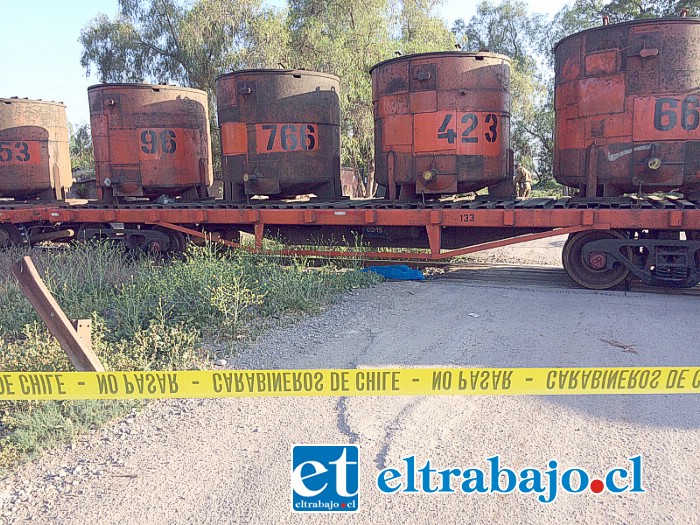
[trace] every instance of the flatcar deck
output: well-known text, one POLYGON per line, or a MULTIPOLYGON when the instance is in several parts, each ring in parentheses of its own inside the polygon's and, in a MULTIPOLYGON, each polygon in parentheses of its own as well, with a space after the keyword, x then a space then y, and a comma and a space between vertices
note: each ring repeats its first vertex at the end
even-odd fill
MULTIPOLYGON (((361 257, 402 260, 443 260, 451 257, 562 234, 586 234, 586 248, 576 246, 567 270, 575 265, 584 268, 578 283, 592 288, 601 274, 612 273, 609 264, 624 264, 637 276, 652 284, 694 286, 700 277, 700 202, 673 197, 648 196, 643 198, 588 199, 574 198, 535 198, 524 200, 486 198, 468 199, 446 198, 431 201, 345 200, 324 201, 308 200, 229 202, 211 200, 196 202, 134 202, 115 204, 61 202, 57 203, 0 202, 0 230, 4 229, 6 239, 17 239, 21 233, 30 242, 76 238, 108 238, 121 241, 131 248, 171 251, 184 248, 184 235, 213 239, 233 247, 262 252, 264 236, 279 238, 290 246, 303 246, 271 252, 283 255, 338 257, 361 257), (241 246, 238 238, 241 231, 255 235, 255 246, 241 246), (403 249, 372 251, 370 247, 403 249), (685 240, 681 240, 680 232, 686 232, 685 240)), ((606 287, 616 280, 611 277, 606 287)))

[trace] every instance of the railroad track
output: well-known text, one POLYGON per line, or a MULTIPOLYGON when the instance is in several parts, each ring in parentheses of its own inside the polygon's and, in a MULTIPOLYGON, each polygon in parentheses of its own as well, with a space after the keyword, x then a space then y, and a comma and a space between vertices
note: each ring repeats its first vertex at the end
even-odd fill
MULTIPOLYGON (((562 267, 552 266, 473 262, 428 262, 417 264, 408 264, 413 267, 418 267, 426 273, 426 279, 437 281, 462 281, 471 285, 525 287, 530 288, 535 287, 550 288, 585 291, 570 279, 562 267)), ((700 297, 700 285, 693 288, 679 289, 647 286, 639 281, 633 281, 607 291, 619 291, 700 297)))
MULTIPOLYGON (((561 266, 530 265, 524 264, 468 261, 408 261, 403 263, 413 268, 422 270, 428 280, 447 281, 463 281, 471 285, 556 288, 556 289, 585 290, 572 281, 561 266)), ((700 297, 700 285, 692 288, 679 289, 647 286, 637 279, 609 290, 700 297)), ((396 264, 396 262, 389 263, 384 260, 365 259, 359 263, 364 267, 379 265, 396 264)), ((67 246, 49 244, 34 247, 46 251, 67 249, 67 246)), ((315 260, 321 264, 328 263, 328 259, 320 258, 315 260)), ((309 262, 313 265, 313 258, 309 262)))

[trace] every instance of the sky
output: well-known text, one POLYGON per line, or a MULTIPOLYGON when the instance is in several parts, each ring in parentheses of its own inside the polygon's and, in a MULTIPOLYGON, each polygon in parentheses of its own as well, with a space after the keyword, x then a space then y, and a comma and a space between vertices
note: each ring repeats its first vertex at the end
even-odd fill
MULTIPOLYGON (((88 86, 99 82, 95 75, 87 76, 80 62, 82 48, 78 41, 81 29, 100 12, 113 17, 117 12, 117 0, 0 0, 0 12, 3 22, 0 32, 0 98, 15 96, 25 98, 58 101, 66 104, 68 121, 75 125, 90 121, 86 90, 88 86)), ((469 19, 475 12, 478 1, 460 0, 446 0, 440 12, 441 16, 451 24, 457 18, 469 19)), ((533 12, 554 14, 567 4, 567 0, 528 0, 533 12)), ((285 0, 269 0, 270 4, 279 5, 285 0)))

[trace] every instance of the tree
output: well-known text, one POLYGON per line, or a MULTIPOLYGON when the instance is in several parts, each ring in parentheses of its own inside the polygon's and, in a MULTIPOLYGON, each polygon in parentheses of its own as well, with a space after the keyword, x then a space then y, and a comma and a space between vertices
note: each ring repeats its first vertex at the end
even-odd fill
POLYGON ((69 124, 69 131, 70 135, 69 144, 69 148, 71 159, 71 166, 73 170, 79 169, 92 170, 94 166, 94 161, 92 143, 92 139, 89 125, 85 124, 81 124, 76 128, 69 124))
POLYGON ((537 36, 547 34, 545 16, 528 13, 528 6, 523 0, 505 0, 498 5, 485 0, 478 5, 476 15, 467 23, 461 18, 454 23, 453 30, 463 49, 474 51, 486 50, 506 55, 512 58, 511 67, 511 144, 517 159, 535 170, 541 183, 552 179, 553 132, 553 86, 551 82, 551 73, 541 68, 541 43, 537 36))
POLYGON ((521 61, 526 58, 531 58, 537 50, 535 36, 544 30, 544 17, 540 15, 530 15, 528 11, 528 4, 522 0, 505 0, 499 4, 494 4, 488 0, 484 0, 478 5, 476 13, 467 24, 463 19, 458 19, 453 26, 453 31, 463 45, 463 49, 474 51, 485 49, 504 54, 514 59, 521 61))
POLYGON ((159 83, 172 82, 205 90, 213 95, 216 76, 230 70, 252 67, 273 67, 287 57, 287 37, 282 14, 276 10, 262 7, 260 0, 199 0, 193 3, 174 0, 119 0, 119 13, 112 19, 101 13, 83 29, 79 40, 83 46, 81 64, 89 74, 93 66, 102 82, 132 82, 147 81, 159 83))
POLYGON ((606 2, 602 0, 576 0, 573 4, 566 6, 556 14, 549 35, 555 41, 578 31, 602 24, 603 16, 607 16, 610 23, 617 23, 637 19, 671 16, 680 16, 683 9, 688 9, 688 16, 700 16, 700 0, 614 0, 606 2))
POLYGON ((343 164, 369 174, 374 152, 374 130, 370 68, 380 62, 394 57, 396 52, 408 53, 452 50, 454 40, 444 22, 435 15, 435 10, 442 0, 362 0, 355 2, 329 2, 325 0, 290 0, 288 23, 293 59, 296 66, 336 74, 341 80, 340 99, 341 113, 343 120, 341 134, 343 164))
POLYGON ((406 54, 453 50, 454 38, 442 19, 435 15, 437 8, 442 4, 442 0, 404 0, 399 2, 394 6, 399 12, 394 35, 398 35, 398 41, 401 51, 406 54))

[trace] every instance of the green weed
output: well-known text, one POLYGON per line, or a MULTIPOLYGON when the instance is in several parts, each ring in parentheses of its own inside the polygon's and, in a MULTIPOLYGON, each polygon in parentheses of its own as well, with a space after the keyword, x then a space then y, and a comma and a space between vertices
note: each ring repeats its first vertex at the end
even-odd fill
MULTIPOLYGON (((94 350, 108 370, 160 370, 206 368, 208 355, 202 339, 215 335, 218 342, 235 341, 252 321, 287 312, 316 312, 324 302, 349 289, 373 285, 381 279, 375 274, 357 272, 355 263, 314 267, 304 258, 273 258, 226 250, 214 244, 189 248, 184 257, 164 262, 145 255, 132 256, 106 243, 81 243, 63 249, 41 250, 22 249, 0 252, 0 371, 68 371, 72 368, 65 354, 24 297, 10 271, 11 262, 30 254, 46 284, 68 317, 92 319, 92 342, 94 350)), ((135 402, 72 401, 68 402, 0 402, 0 472, 45 449, 73 439, 80 434, 132 409, 135 402)))

